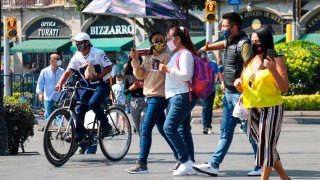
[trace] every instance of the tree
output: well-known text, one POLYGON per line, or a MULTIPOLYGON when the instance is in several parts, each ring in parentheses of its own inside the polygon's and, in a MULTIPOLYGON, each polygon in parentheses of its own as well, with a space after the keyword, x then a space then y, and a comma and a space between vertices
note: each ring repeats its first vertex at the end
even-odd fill
MULTIPOLYGON (((182 25, 188 27, 189 27, 188 21, 189 11, 190 10, 199 9, 203 9, 205 4, 205 0, 173 0, 172 2, 176 4, 181 11, 187 16, 186 20, 171 20, 153 19, 143 18, 143 22, 141 23, 137 21, 136 20, 136 25, 143 29, 147 32, 150 33, 155 31, 166 32, 167 32, 168 28, 169 28, 176 25, 182 25)), ((81 14, 82 10, 93 0, 71 0, 74 5, 76 6, 76 10, 80 12, 81 14)), ((92 17, 90 16, 86 16, 85 18, 92 17)))

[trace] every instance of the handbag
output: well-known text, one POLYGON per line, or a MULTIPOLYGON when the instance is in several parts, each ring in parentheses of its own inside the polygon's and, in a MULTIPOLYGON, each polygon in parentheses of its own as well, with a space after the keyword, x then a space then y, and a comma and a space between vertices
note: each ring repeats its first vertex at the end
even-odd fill
POLYGON ((242 120, 247 120, 248 116, 248 109, 245 108, 241 99, 239 97, 239 99, 235 106, 232 114, 233 116, 242 120))

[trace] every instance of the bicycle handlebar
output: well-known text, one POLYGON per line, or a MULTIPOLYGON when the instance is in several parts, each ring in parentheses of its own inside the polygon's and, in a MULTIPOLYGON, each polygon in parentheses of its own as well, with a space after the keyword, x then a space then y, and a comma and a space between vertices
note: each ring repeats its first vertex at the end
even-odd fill
POLYGON ((92 91, 96 91, 96 89, 84 87, 62 87, 62 90, 73 89, 71 90, 83 89, 92 91))

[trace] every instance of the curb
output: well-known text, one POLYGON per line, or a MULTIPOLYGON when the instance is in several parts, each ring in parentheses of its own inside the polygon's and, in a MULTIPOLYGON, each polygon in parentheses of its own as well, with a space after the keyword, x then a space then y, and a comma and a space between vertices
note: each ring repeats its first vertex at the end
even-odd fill
MULTIPOLYGON (((283 123, 287 123, 304 124, 320 124, 320 111, 284 111, 284 118, 283 123)), ((191 113, 191 117, 192 119, 191 123, 194 124, 200 124, 202 120, 202 107, 198 105, 199 106, 195 106, 191 113)), ((216 109, 218 110, 213 110, 213 114, 212 123, 215 124, 219 124, 221 123, 222 115, 222 109, 216 109)))

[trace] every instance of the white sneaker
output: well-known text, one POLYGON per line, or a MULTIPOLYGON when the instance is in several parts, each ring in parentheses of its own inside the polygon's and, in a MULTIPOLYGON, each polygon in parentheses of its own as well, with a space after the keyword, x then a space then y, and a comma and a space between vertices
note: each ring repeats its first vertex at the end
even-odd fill
POLYGON ((194 169, 198 172, 207 174, 211 176, 218 176, 219 169, 217 169, 210 166, 212 165, 208 164, 202 164, 200 165, 193 165, 193 169, 194 169))
POLYGON ((251 176, 261 176, 261 168, 255 168, 255 169, 251 171, 246 175, 251 176))
POLYGON ((213 128, 208 128, 208 134, 213 134, 214 133, 212 129, 213 128))
POLYGON ((188 172, 193 170, 192 168, 193 162, 190 160, 188 160, 188 161, 182 164, 180 164, 179 168, 173 172, 173 176, 177 176, 186 175, 188 174, 188 172))

